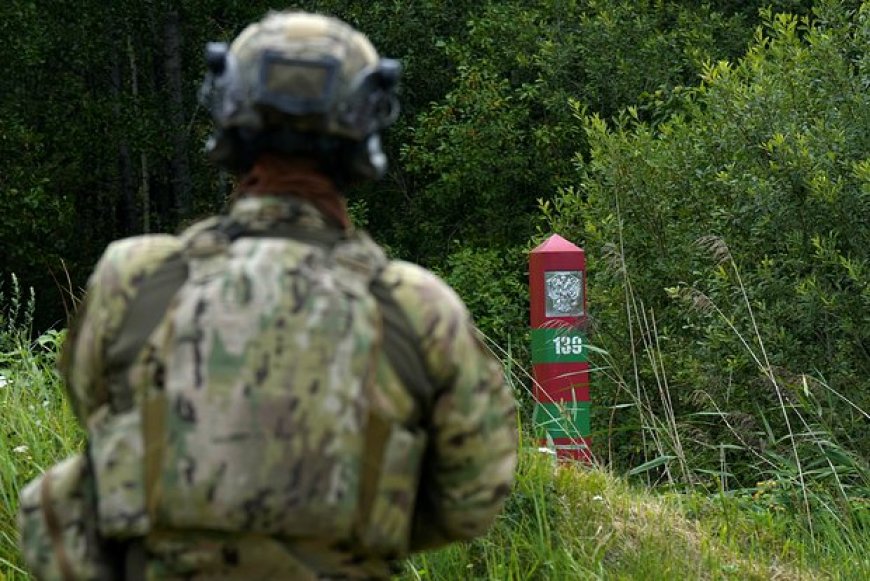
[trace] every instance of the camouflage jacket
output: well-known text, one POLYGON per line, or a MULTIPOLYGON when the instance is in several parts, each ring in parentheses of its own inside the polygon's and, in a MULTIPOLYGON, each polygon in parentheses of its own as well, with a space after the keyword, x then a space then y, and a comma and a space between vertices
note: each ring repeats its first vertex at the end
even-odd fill
MULTIPOLYGON (((498 361, 485 348, 462 302, 444 282, 424 269, 406 262, 385 259, 376 276, 405 317, 409 344, 418 353, 428 380, 424 399, 416 395, 424 386, 404 386, 393 359, 381 350, 371 370, 358 366, 359 374, 370 374, 365 400, 386 423, 423 436, 422 464, 416 477, 394 479, 388 503, 366 507, 376 531, 405 534, 402 550, 359 549, 356 534, 331 536, 316 526, 329 516, 302 511, 297 523, 273 524, 279 515, 259 496, 247 502, 247 518, 226 526, 257 530, 251 534, 187 528, 185 522, 199 523, 197 511, 207 512, 222 499, 220 490, 244 491, 244 472, 275 463, 268 449, 254 441, 236 445, 229 459, 215 447, 215 457, 186 458, 180 450, 196 438, 216 440, 220 426, 232 424, 232 412, 247 395, 228 404, 226 417, 202 417, 197 392, 200 382, 229 391, 262 384, 285 389, 270 377, 305 377, 306 364, 315 372, 326 363, 317 359, 319 330, 342 324, 342 314, 330 314, 326 304, 304 345, 283 345, 281 329, 300 300, 308 300, 294 278, 289 285, 269 278, 317 266, 318 246, 292 237, 256 236, 287 224, 317 234, 333 229, 311 205, 284 198, 243 198, 234 204, 228 216, 249 233, 235 240, 206 235, 220 217, 194 225, 180 236, 150 235, 116 241, 107 248, 89 281, 85 302, 67 343, 61 366, 75 414, 89 431, 91 454, 97 467, 98 492, 112 514, 99 516, 102 533, 117 538, 147 536, 148 578, 387 578, 391 558, 483 534, 499 512, 512 483, 516 460, 515 404, 498 361), (194 305, 176 296, 144 346, 128 369, 111 369, 110 353, 118 347, 120 327, 136 308, 139 288, 169 257, 180 252, 219 257, 193 261, 188 277, 220 281, 220 300, 234 308, 213 308, 200 296, 194 305), (125 466, 125 458, 141 459, 155 454, 137 438, 142 433, 159 434, 160 465, 125 466), (161 500, 127 498, 139 479, 155 481, 161 500), (212 462, 209 488, 185 489, 192 472, 212 462), (170 397, 174 365, 194 369, 170 397), (130 386, 134 416, 126 415, 118 385, 130 386), (248 277, 229 267, 226 256, 243 257, 248 277), (208 318, 207 332, 185 325, 208 318), (148 505, 142 513, 123 511, 139 502, 148 505), (200 428, 178 428, 176 424, 216 426, 201 433, 200 428), (165 408, 156 422, 148 409, 165 408), (107 440, 112 451, 100 456, 107 440)), ((341 407, 317 408, 311 399, 296 407, 288 421, 304 425, 306 434, 318 434, 322 422, 348 423, 341 407)), ((281 483, 322 477, 332 451, 271 473, 281 483)), ((363 458, 343 460, 346 474, 368 462, 370 438, 341 440, 363 458)), ((281 413, 264 402, 256 413, 264 425, 284 425, 281 413)), ((364 332, 332 349, 361 349, 364 332)), ((381 463, 407 464, 407 449, 403 454, 381 463)), ((378 248, 363 236, 363 247, 378 248)))

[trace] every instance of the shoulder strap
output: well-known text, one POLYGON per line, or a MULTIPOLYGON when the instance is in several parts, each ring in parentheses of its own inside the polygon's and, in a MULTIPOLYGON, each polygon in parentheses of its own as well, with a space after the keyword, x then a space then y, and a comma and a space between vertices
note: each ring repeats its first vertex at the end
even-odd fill
POLYGON ((128 370, 167 310, 171 300, 187 278, 188 270, 187 262, 180 251, 171 255, 139 284, 129 305, 116 337, 107 350, 106 357, 106 372, 110 385, 117 386, 117 391, 112 394, 112 412, 121 413, 132 409, 134 402, 133 391, 126 378, 128 370))
POLYGON ((419 338, 415 334, 406 313, 394 296, 391 289, 378 275, 371 282, 370 289, 379 304, 383 323, 383 343, 382 350, 401 382, 418 403, 422 418, 428 417, 428 412, 431 406, 435 391, 425 367, 423 354, 420 349, 419 338))
POLYGON ((63 532, 60 520, 55 510, 54 501, 51 490, 51 481, 54 474, 50 469, 43 476, 40 486, 40 501, 42 508, 45 525, 49 535, 51 544, 61 577, 63 581, 75 581, 75 574, 70 562, 63 539, 63 532))

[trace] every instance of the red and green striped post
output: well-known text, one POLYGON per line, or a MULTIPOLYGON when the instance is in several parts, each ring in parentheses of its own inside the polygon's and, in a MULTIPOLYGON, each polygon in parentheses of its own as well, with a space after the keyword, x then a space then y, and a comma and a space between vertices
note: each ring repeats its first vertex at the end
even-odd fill
POLYGON ((530 283, 532 358, 535 382, 535 399, 534 424, 542 446, 551 441, 560 460, 591 461, 590 440, 590 406, 588 349, 584 330, 586 319, 586 283, 584 251, 558 235, 554 235, 530 252, 530 283))

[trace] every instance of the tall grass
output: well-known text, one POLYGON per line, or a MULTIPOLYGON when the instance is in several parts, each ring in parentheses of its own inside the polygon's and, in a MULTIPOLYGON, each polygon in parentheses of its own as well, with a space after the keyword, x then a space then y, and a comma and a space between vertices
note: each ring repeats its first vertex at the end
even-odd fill
POLYGON ((34 303, 32 290, 23 301, 23 294, 13 276, 12 286, 5 299, 0 292, 0 398, 0 578, 15 579, 19 577, 26 578, 18 555, 15 519, 20 489, 34 477, 59 460, 79 449, 83 442, 83 436, 63 396, 59 378, 55 371, 55 357, 63 335, 52 330, 31 342, 30 335, 34 303))
MULTIPOLYGON (((824 479, 838 477, 860 484, 868 474, 853 455, 825 464, 828 472, 820 471, 818 458, 803 457, 801 476, 791 459, 771 454, 757 456, 758 482, 749 487, 729 487, 727 452, 750 447, 740 430, 711 398, 711 411, 704 414, 704 421, 721 421, 738 442, 722 442, 720 465, 709 466, 706 455, 687 434, 697 418, 680 416, 672 402, 652 315, 642 316, 640 300, 634 313, 644 340, 632 360, 648 362, 656 373, 631 372, 634 383, 625 380, 607 352, 597 349, 594 355, 603 362, 597 369, 598 381, 613 381, 624 399, 611 411, 636 413, 638 420, 633 429, 639 440, 642 433, 657 455, 647 457, 621 477, 605 466, 609 424, 596 432, 599 454, 594 466, 557 465, 551 455, 524 439, 516 486, 503 515, 484 539, 412 558, 402 579, 780 579, 870 579, 870 521, 866 520, 867 496, 861 488, 829 488, 824 479), (652 376, 651 387, 640 379, 652 376)), ((524 370, 508 365, 516 390, 525 390, 533 380, 524 370)), ((815 438, 813 442, 823 447, 819 428, 785 438, 815 438)))
POLYGON ((634 293, 622 246, 613 244, 606 256, 613 271, 622 277, 629 349, 616 345, 623 358, 619 362, 606 351, 599 351, 598 385, 607 384, 615 398, 604 435, 609 461, 616 463, 611 437, 628 430, 640 441, 641 461, 628 469, 628 476, 644 476, 647 485, 682 491, 686 499, 701 495, 721 500, 725 514, 750 512, 770 515, 772 528, 786 527, 785 545, 797 549, 805 561, 827 564, 833 577, 870 579, 870 469, 848 427, 870 419, 868 413, 820 378, 791 372, 774 366, 737 262, 722 239, 708 235, 697 242, 714 256, 716 266, 733 281, 735 304, 720 305, 696 287, 667 288, 671 295, 703 316, 713 317, 727 328, 755 365, 759 380, 753 387, 773 395, 773 405, 765 405, 765 398, 758 398, 752 409, 736 409, 719 390, 696 387, 692 397, 703 411, 677 412, 674 406, 656 314, 634 293), (854 421, 842 421, 830 412, 834 409, 848 409, 854 421), (747 321, 746 329, 736 321, 747 321))

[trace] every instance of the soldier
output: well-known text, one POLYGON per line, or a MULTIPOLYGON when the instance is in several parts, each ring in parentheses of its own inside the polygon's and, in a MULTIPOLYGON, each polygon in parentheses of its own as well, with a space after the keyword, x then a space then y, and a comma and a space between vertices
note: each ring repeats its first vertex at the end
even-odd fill
POLYGON ((516 461, 515 405, 500 366, 483 345, 462 302, 439 278, 415 265, 386 258, 380 247, 351 225, 340 188, 355 180, 381 178, 387 165, 379 134, 397 118, 398 62, 380 57, 365 36, 339 20, 300 12, 272 13, 244 30, 231 45, 211 43, 207 51, 209 73, 201 93, 217 124, 208 148, 211 159, 241 176, 229 213, 197 223, 178 236, 148 235, 117 241, 108 247, 91 277, 82 311, 70 334, 61 365, 75 413, 88 431, 88 452, 54 468, 23 492, 21 517, 23 554, 37 574, 67 578, 185 579, 384 579, 407 554, 482 535, 500 511, 512 482, 516 461))

